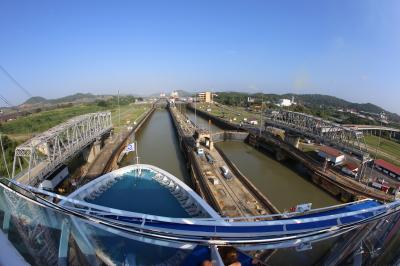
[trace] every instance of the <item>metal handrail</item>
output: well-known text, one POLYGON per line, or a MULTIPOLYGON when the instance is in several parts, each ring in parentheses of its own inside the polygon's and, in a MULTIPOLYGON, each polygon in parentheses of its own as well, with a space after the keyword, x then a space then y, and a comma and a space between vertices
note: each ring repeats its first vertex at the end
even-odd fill
MULTIPOLYGON (((209 225, 214 222, 218 222, 218 226, 222 224, 219 222, 229 222, 237 220, 243 220, 268 218, 281 217, 285 219, 283 220, 253 221, 237 222, 231 224, 232 226, 237 225, 241 225, 256 226, 261 224, 276 225, 282 225, 295 224, 314 221, 321 221, 331 219, 340 218, 362 214, 368 212, 377 212, 387 210, 393 208, 400 207, 400 201, 396 201, 388 204, 384 204, 376 207, 343 213, 312 218, 304 218, 296 219, 296 215, 312 214, 309 212, 305 213, 299 212, 293 212, 289 218, 283 214, 266 215, 264 216, 241 217, 201 218, 175 218, 132 212, 111 208, 89 203, 79 200, 66 197, 50 192, 21 184, 13 180, 5 178, 4 179, 22 189, 32 193, 35 195, 40 194, 63 200, 71 203, 75 205, 79 205, 87 208, 79 208, 67 206, 62 206, 65 208, 86 213, 91 212, 96 212, 96 210, 103 211, 109 215, 123 216, 129 218, 134 218, 145 219, 153 221, 158 221, 165 222, 186 224, 209 225)), ((329 207, 318 209, 314 209, 314 213, 331 209, 329 207)), ((345 206, 350 204, 342 204, 338 206, 345 206)))

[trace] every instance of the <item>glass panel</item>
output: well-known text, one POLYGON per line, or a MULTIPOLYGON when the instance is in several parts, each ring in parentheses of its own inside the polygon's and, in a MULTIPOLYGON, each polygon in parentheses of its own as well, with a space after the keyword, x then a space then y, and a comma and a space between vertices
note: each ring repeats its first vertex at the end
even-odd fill
MULTIPOLYGON (((136 234, 120 229, 93 223, 83 217, 78 217, 39 205, 29 193, 16 189, 21 195, 4 187, 0 187, 0 222, 2 232, 27 262, 33 265, 87 265, 100 264, 131 265, 199 265, 206 259, 210 259, 211 247, 197 246, 190 243, 181 243, 156 239, 136 234)), ((400 257, 397 248, 400 243, 400 213, 389 216, 363 225, 357 226, 340 235, 326 235, 321 238, 310 238, 302 242, 289 240, 265 245, 241 245, 233 248, 236 258, 241 261, 242 265, 251 265, 257 261, 262 265, 279 265, 350 264, 358 262, 379 265, 393 265, 399 262, 400 257)), ((232 257, 232 249, 219 247, 219 252, 222 260, 226 262, 232 257)))
POLYGON ((187 256, 195 246, 157 240, 139 236, 119 230, 108 228, 102 225, 93 224, 86 220, 68 215, 39 205, 1 187, 0 188, 0 222, 3 233, 7 233, 8 239, 25 259, 29 263, 33 265, 56 265, 59 261, 64 262, 68 265, 92 265, 95 260, 98 264, 109 263, 119 265, 126 263, 130 265, 151 265, 165 263, 172 265, 179 265, 187 256))

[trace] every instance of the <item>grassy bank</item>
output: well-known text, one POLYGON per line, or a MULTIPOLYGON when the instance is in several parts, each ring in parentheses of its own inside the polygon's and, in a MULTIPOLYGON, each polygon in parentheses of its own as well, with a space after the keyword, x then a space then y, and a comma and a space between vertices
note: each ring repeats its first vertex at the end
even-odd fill
POLYGON ((365 140, 370 149, 370 152, 374 154, 375 155, 376 148, 379 145, 377 158, 381 158, 391 162, 399 166, 400 166, 400 144, 396 142, 387 139, 381 138, 380 143, 380 145, 379 142, 379 137, 375 136, 365 136, 365 140))
POLYGON ((0 125, 0 132, 9 135, 12 139, 13 135, 19 136, 24 135, 28 137, 33 134, 42 132, 67 120, 75 116, 93 112, 101 111, 106 109, 105 107, 101 107, 95 104, 88 104, 84 105, 77 105, 69 107, 55 109, 49 111, 45 111, 27 116, 18 118, 15 120, 4 123, 0 125))
MULTIPOLYGON (((102 106, 95 103, 89 104, 80 104, 68 107, 59 108, 34 114, 24 117, 20 117, 15 120, 0 124, 0 133, 2 136, 3 144, 5 147, 6 160, 10 169, 12 164, 15 147, 32 137, 73 117, 84 114, 101 111, 110 110, 112 113, 112 121, 115 128, 115 132, 119 132, 121 128, 130 124, 131 124, 150 108, 150 104, 125 104, 120 107, 120 116, 116 105, 108 106, 102 106)), ((4 163, 3 156, 0 152, 0 176, 6 176, 7 172, 4 163)))

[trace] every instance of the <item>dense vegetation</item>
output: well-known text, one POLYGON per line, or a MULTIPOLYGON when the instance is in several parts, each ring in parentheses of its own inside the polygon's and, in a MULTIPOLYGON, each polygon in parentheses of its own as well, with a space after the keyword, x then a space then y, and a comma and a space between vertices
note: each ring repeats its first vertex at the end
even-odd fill
MULTIPOLYGON (((62 122, 72 117, 83 114, 116 108, 118 100, 117 97, 113 97, 107 101, 102 100, 95 103, 72 105, 60 108, 56 108, 52 110, 44 111, 27 116, 16 119, 16 120, 3 123, 0 123, 0 132, 11 135, 16 134, 29 134, 41 132, 62 122)), ((121 106, 127 105, 134 102, 135 98, 132 96, 122 96, 119 101, 121 106)))
MULTIPOLYGON (((105 100, 101 100, 97 101, 97 105, 103 107, 113 107, 118 105, 118 98, 117 96, 113 96, 112 98, 105 100)), ((119 105, 123 106, 132 103, 134 103, 136 99, 134 96, 123 96, 119 97, 119 105)))
POLYGON ((297 105, 293 107, 297 111, 301 111, 319 116, 325 118, 332 118, 343 121, 343 123, 358 123, 369 124, 374 123, 370 120, 364 119, 355 116, 343 115, 337 113, 337 109, 354 109, 360 112, 372 113, 377 114, 384 112, 388 115, 390 120, 396 122, 400 122, 400 116, 386 111, 382 108, 373 104, 369 103, 360 104, 356 103, 352 103, 336 97, 332 96, 316 94, 285 94, 281 95, 275 94, 266 94, 260 93, 252 94, 240 92, 217 92, 218 96, 213 99, 223 104, 235 106, 248 106, 247 100, 248 96, 254 98, 256 103, 258 103, 262 101, 267 103, 267 107, 272 107, 281 99, 285 98, 290 99, 294 98, 297 105))
POLYGON ((79 105, 70 107, 54 109, 55 110, 45 111, 41 112, 24 117, 19 118, 15 120, 3 123, 0 124, 0 132, 7 134, 29 134, 43 131, 60 123, 74 116, 86 113, 95 112, 105 108, 92 104, 89 105, 79 105))
POLYGON ((17 142, 12 140, 8 137, 0 134, 0 137, 4 148, 4 152, 5 158, 3 157, 3 153, 0 147, 0 176, 3 176, 8 177, 8 173, 4 163, 4 158, 7 163, 7 166, 10 174, 11 174, 14 152, 15 149, 18 144, 17 142))

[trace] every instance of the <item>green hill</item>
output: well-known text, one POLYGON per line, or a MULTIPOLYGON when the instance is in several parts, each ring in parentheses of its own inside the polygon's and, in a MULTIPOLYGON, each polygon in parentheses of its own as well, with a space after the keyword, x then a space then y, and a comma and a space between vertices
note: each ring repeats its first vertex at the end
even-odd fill
POLYGON ((77 93, 75 94, 55 99, 47 99, 43 97, 37 96, 29 98, 29 99, 22 104, 23 105, 46 104, 55 104, 72 102, 83 101, 89 101, 94 100, 102 96, 97 96, 90 93, 77 93))
POLYGON ((337 109, 341 108, 346 109, 354 109, 359 112, 365 112, 377 114, 384 112, 389 116, 389 120, 396 122, 400 122, 400 117, 398 114, 389 112, 383 108, 371 103, 356 103, 350 102, 340 98, 328 95, 316 94, 281 94, 283 95, 275 94, 270 94, 256 93, 252 94, 243 92, 218 92, 217 94, 219 95, 216 99, 224 103, 236 105, 245 103, 249 96, 259 99, 263 98, 263 101, 268 102, 272 104, 278 103, 279 100, 285 98, 290 99, 294 96, 295 101, 301 105, 307 107, 311 109, 337 109))
POLYGON ((28 99, 28 100, 23 103, 24 104, 33 104, 44 103, 48 101, 46 98, 38 96, 34 96, 36 97, 32 97, 28 99))
POLYGON ((57 103, 72 102, 92 99, 93 100, 99 97, 90 93, 77 93, 75 94, 63 97, 56 99, 49 100, 50 103, 54 103, 55 104, 57 103))

